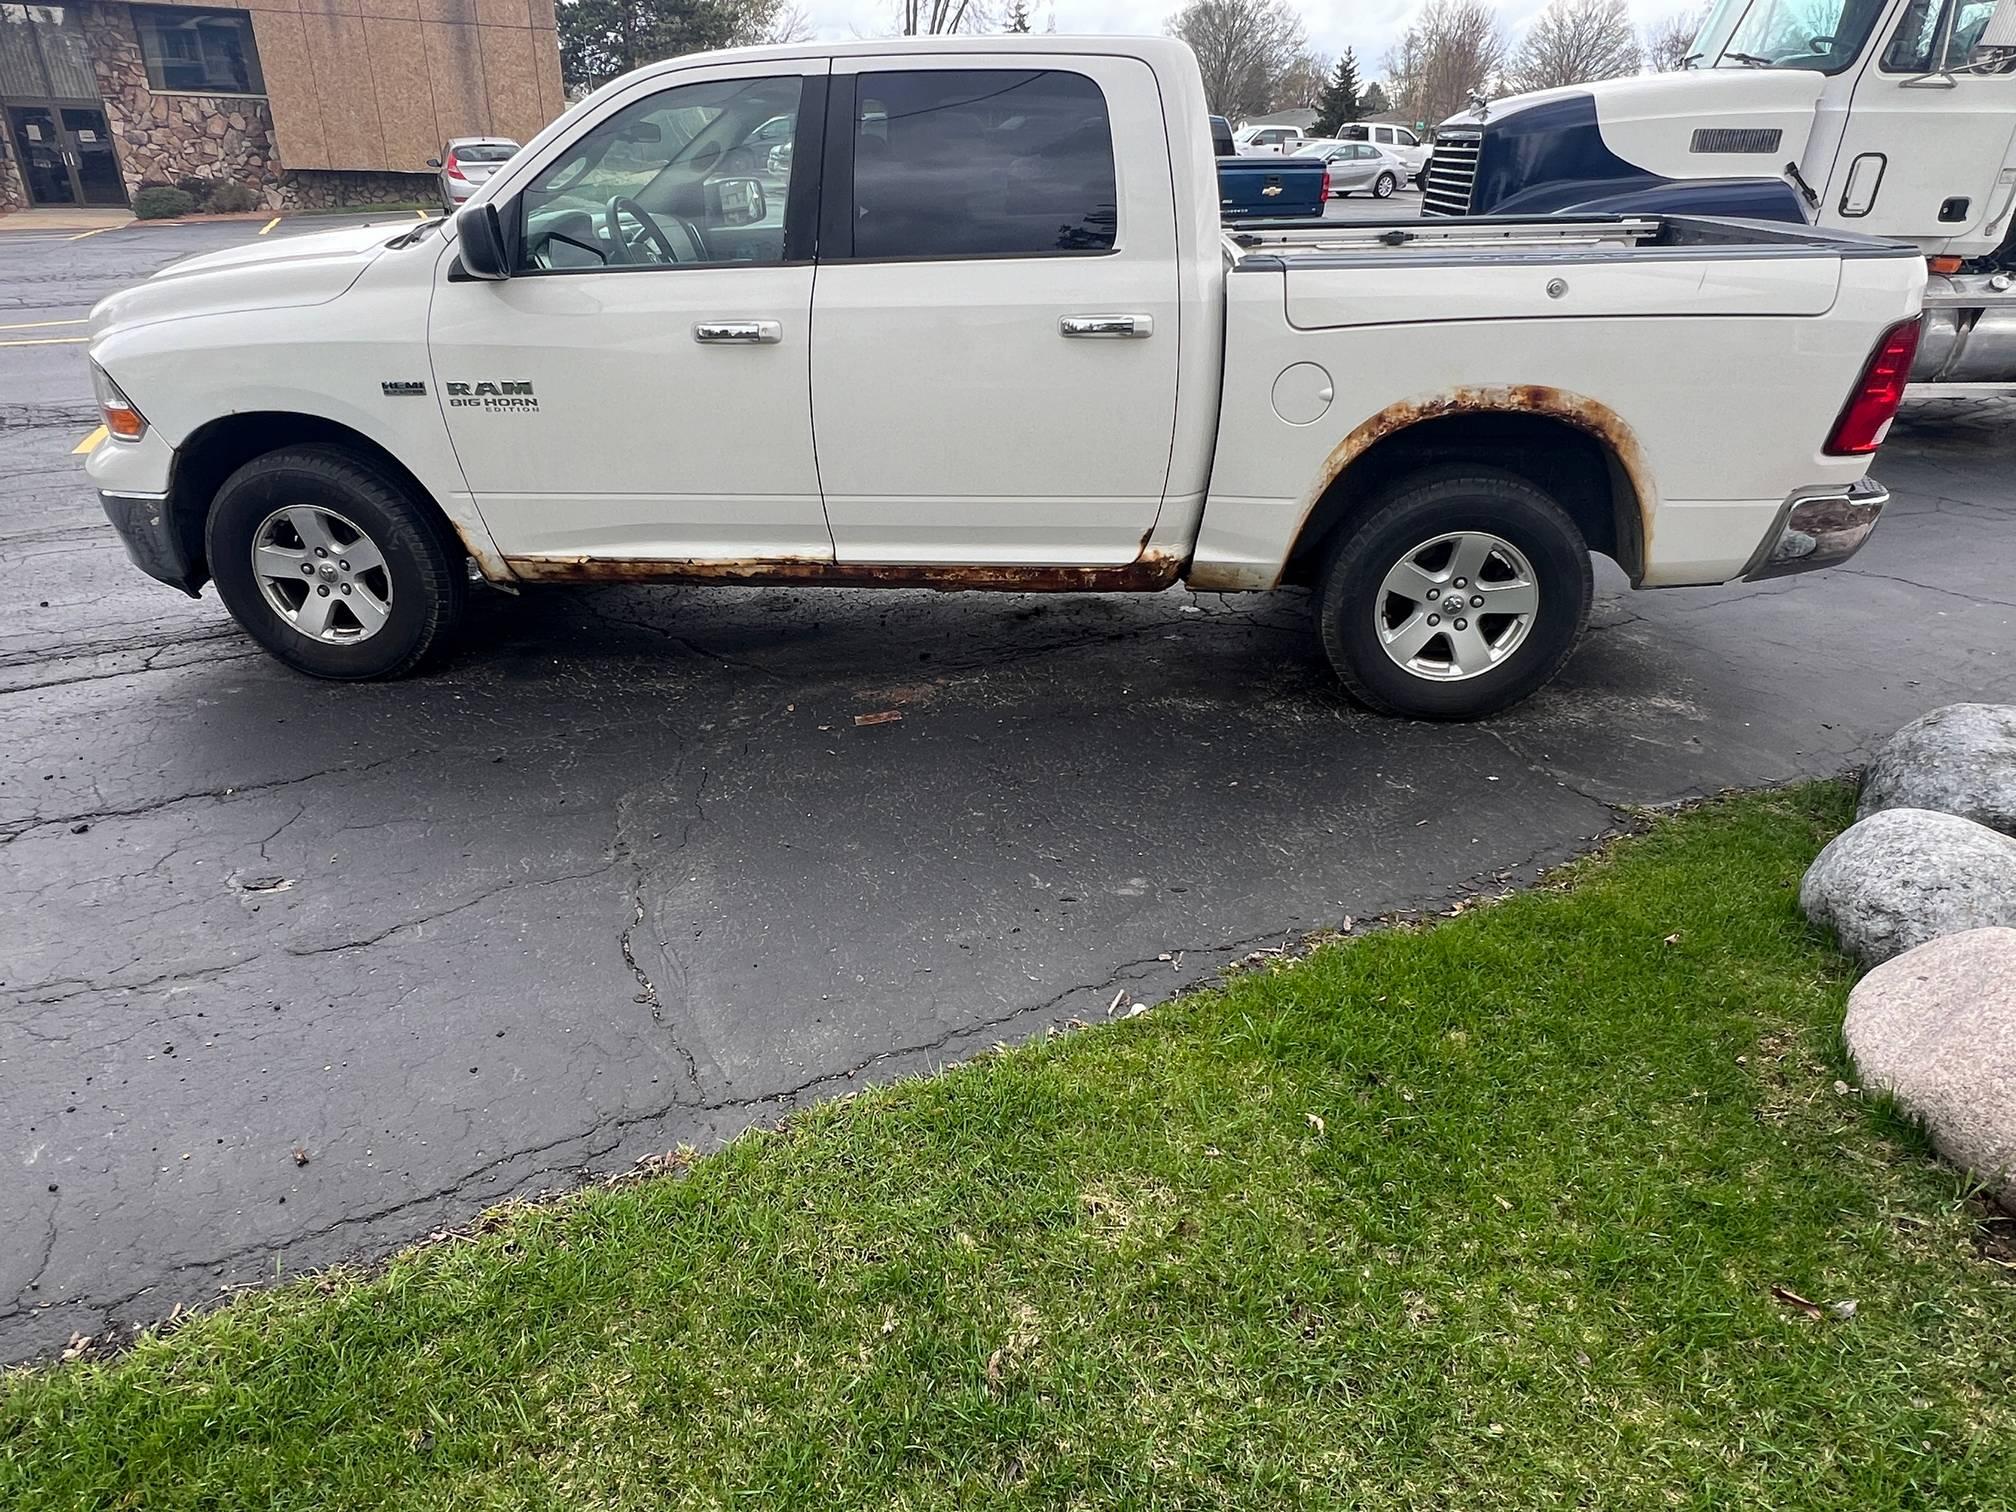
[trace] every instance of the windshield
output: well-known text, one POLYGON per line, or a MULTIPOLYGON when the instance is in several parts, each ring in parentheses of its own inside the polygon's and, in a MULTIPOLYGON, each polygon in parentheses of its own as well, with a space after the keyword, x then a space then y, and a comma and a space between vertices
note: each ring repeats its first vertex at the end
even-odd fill
MULTIPOLYGON (((1835 74, 1847 69, 1859 56, 1887 0, 1751 0, 1718 57, 1716 66, 1797 68, 1835 74)), ((1702 34, 1706 36, 1716 18, 1711 17, 1702 34)))

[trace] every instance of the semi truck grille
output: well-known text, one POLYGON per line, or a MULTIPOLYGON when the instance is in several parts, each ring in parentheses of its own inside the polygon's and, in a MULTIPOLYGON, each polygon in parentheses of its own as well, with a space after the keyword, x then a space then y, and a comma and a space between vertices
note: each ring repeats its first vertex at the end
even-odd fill
POLYGON ((1461 216, 1469 214, 1481 143, 1481 134, 1476 132, 1441 132, 1434 143, 1430 162, 1423 186, 1423 214, 1436 216, 1461 216))

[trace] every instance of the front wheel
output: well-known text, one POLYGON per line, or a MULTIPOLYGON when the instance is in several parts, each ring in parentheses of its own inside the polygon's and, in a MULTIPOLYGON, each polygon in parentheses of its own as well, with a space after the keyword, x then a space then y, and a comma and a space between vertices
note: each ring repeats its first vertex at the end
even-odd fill
POLYGON ((1389 199, 1394 193, 1397 186, 1395 178, 1392 174, 1382 172, 1376 179, 1373 192, 1377 199, 1389 199))
POLYGON ((1557 674, 1587 626, 1593 578, 1587 546, 1572 519, 1548 494, 1518 476, 1476 466, 1424 470, 1401 480, 1342 530, 1330 549, 1319 590, 1318 621, 1325 652, 1347 689, 1362 702, 1381 711, 1425 719, 1473 719, 1501 710, 1536 692, 1557 674))
POLYGON ((396 677, 415 669, 443 639, 459 614, 466 591, 464 559, 429 511, 392 478, 363 458, 334 446, 305 446, 275 451, 245 464, 226 480, 213 502, 206 529, 207 558, 222 601, 241 626, 278 660, 313 677, 351 681, 396 677))

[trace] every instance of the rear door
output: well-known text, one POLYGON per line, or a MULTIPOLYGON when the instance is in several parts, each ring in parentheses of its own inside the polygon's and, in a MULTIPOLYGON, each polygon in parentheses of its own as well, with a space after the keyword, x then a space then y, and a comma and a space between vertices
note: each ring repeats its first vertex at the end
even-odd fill
POLYGON ((812 407, 820 477, 838 561, 1115 566, 1135 560, 1156 519, 1168 475, 1176 399, 1178 295, 1174 198, 1160 104, 1151 70, 1137 58, 1048 54, 1018 60, 997 55, 865 56, 835 60, 813 310, 812 407))

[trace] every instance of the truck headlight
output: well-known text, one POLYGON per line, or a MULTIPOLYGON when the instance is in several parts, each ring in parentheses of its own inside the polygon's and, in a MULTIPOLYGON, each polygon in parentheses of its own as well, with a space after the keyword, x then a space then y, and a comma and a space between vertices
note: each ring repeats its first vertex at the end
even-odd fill
POLYGON ((147 427, 146 419, 102 369, 93 364, 91 369, 94 388, 104 424, 110 436, 117 441, 133 442, 143 438, 147 427))

